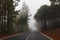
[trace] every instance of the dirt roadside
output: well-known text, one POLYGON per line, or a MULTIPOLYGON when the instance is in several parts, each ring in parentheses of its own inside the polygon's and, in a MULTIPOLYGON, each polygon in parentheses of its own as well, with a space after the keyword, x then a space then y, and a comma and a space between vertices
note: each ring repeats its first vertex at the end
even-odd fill
POLYGON ((44 34, 50 37, 55 40, 60 40, 60 28, 55 28, 57 29, 49 30, 51 31, 41 32, 44 34))

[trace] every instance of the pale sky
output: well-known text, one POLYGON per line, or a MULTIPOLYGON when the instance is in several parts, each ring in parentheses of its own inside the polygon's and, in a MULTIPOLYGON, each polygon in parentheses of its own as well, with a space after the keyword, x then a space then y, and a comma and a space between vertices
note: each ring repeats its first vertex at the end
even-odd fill
POLYGON ((34 31, 36 28, 34 24, 36 23, 34 19, 33 18, 33 17, 36 13, 39 8, 43 5, 50 5, 50 4, 49 0, 25 0, 21 0, 19 4, 20 5, 16 7, 17 10, 21 9, 23 2, 25 1, 25 2, 29 7, 30 11, 30 15, 31 14, 33 15, 29 18, 31 18, 29 25, 29 28, 33 29, 34 31))

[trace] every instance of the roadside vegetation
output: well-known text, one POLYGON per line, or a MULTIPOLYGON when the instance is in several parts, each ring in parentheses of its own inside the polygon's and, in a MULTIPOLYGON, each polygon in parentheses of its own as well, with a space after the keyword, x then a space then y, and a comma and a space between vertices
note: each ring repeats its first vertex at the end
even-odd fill
POLYGON ((28 23, 27 22, 28 18, 29 8, 27 4, 25 4, 25 1, 23 4, 21 9, 19 10, 15 10, 15 8, 19 5, 17 4, 21 1, 19 0, 0 0, 0 36, 10 34, 19 33, 28 31, 28 23))
POLYGON ((39 31, 41 29, 43 31, 52 30, 50 29, 59 28, 60 26, 60 1, 52 0, 50 0, 51 2, 50 6, 46 5, 41 6, 38 10, 35 16, 34 17, 39 24, 38 23, 39 27, 39 31))

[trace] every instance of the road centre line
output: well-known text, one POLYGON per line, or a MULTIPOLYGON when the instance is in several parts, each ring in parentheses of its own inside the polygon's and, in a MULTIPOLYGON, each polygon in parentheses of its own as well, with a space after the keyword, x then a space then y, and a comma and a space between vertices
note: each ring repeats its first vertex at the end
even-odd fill
POLYGON ((31 34, 25 39, 28 40, 30 38, 31 34))

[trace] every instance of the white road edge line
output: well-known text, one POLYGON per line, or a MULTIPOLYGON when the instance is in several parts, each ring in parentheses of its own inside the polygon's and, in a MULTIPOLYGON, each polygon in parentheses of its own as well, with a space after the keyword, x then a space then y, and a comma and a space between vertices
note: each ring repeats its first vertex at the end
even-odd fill
POLYGON ((53 40, 53 39, 42 33, 41 34, 43 35, 52 40, 53 40))
POLYGON ((0 40, 6 39, 14 36, 18 35, 20 34, 16 34, 16 35, 9 36, 4 38, 1 38, 0 40))
POLYGON ((3 38, 0 39, 1 40, 5 39, 16 36, 16 35, 20 35, 24 33, 20 33, 18 34, 17 34, 10 36, 3 38))
POLYGON ((25 39, 28 40, 30 38, 31 34, 25 39))

